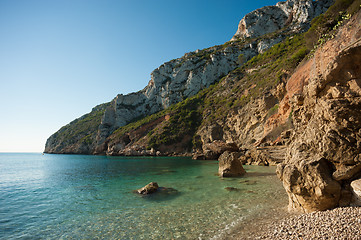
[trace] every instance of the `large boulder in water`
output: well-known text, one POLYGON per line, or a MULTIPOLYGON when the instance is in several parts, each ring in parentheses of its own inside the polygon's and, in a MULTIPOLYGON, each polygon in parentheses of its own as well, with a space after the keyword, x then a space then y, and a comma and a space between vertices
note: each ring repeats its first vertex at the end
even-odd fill
POLYGON ((236 152, 232 152, 226 151, 218 158, 219 164, 219 176, 224 177, 238 177, 244 175, 246 172, 243 167, 240 158, 240 153, 236 152))
POLYGON ((137 192, 138 193, 144 195, 151 194, 157 191, 159 187, 157 183, 156 182, 152 182, 148 184, 142 188, 138 189, 137 192))

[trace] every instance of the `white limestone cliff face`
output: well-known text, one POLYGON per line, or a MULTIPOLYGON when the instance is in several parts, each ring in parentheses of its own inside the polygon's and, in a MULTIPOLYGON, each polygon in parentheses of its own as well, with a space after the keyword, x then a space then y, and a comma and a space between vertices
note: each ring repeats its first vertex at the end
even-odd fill
POLYGON ((233 36, 232 41, 240 39, 260 37, 260 36, 283 29, 287 27, 290 31, 301 32, 307 30, 310 25, 310 21, 315 17, 326 11, 332 4, 333 0, 290 0, 278 3, 274 6, 267 6, 256 10, 246 15, 240 22, 236 34, 233 36))
POLYGON ((241 47, 237 44, 231 44, 228 46, 218 46, 185 54, 183 57, 165 63, 151 73, 151 79, 146 87, 142 90, 138 92, 125 95, 119 95, 111 101, 111 105, 105 112, 98 132, 97 141, 99 146, 98 152, 104 150, 102 146, 108 136, 116 129, 126 124, 139 117, 148 115, 157 112, 196 94, 201 90, 208 87, 230 72, 240 65, 238 58, 240 54, 243 54, 243 58, 248 60, 257 54, 258 50, 250 45, 241 47))

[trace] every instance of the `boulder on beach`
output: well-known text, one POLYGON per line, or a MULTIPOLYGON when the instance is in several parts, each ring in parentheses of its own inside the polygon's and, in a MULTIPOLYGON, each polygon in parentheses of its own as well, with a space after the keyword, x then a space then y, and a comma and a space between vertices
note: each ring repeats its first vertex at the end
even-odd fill
POLYGON ((232 152, 226 151, 218 158, 219 164, 219 176, 224 177, 238 177, 244 175, 246 172, 243 167, 239 157, 241 155, 237 152, 232 152))
POLYGON ((357 180, 352 181, 350 185, 352 190, 353 195, 352 200, 353 205, 360 206, 361 206, 361 179, 357 179, 357 180))

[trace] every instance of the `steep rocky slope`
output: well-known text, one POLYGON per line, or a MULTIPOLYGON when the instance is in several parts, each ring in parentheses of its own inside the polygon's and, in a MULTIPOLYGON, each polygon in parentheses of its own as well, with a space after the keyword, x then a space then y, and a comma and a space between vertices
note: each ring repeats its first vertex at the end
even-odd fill
MULTIPOLYGON (((297 0, 289 0, 270 7, 265 7, 248 14, 241 20, 238 31, 229 43, 189 53, 180 58, 165 63, 151 73, 151 79, 148 85, 141 91, 125 95, 119 95, 110 102, 104 113, 96 134, 81 134, 74 138, 71 134, 70 139, 57 137, 62 130, 51 136, 46 143, 45 152, 52 153, 65 153, 69 152, 80 153, 105 153, 109 148, 108 144, 110 135, 120 128, 140 118, 168 108, 172 105, 197 94, 200 90, 205 89, 217 82, 223 77, 249 60, 290 36, 307 30, 311 19, 325 11, 331 4, 332 0, 305 1, 297 0), (88 137, 86 142, 82 141, 83 137, 88 137), (263 26, 273 26, 267 28, 263 26), (81 146, 81 150, 76 148, 81 146)), ((66 128, 70 129, 76 126, 70 123, 66 128)))

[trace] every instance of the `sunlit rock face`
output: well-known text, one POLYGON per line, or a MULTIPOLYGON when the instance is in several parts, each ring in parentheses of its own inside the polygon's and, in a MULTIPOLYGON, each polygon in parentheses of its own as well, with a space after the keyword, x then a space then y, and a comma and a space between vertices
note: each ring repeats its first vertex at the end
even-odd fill
POLYGON ((289 196, 289 209, 304 212, 310 212, 318 210, 324 210, 339 206, 346 206, 353 203, 352 194, 350 185, 352 181, 361 178, 361 61, 361 14, 358 15, 345 25, 334 38, 318 49, 312 58, 295 72, 291 80, 302 82, 303 86, 299 94, 302 98, 303 102, 295 102, 289 101, 290 106, 293 110, 293 117, 294 131, 291 137, 291 142, 287 149, 285 162, 278 166, 277 172, 289 196))
POLYGON ((316 1, 308 0, 290 0, 278 3, 274 6, 267 6, 256 10, 246 15, 240 22, 236 33, 231 40, 260 37, 266 34, 275 32, 284 28, 289 28, 289 30, 299 32, 306 31, 310 26, 310 21, 315 17, 326 11, 333 2, 333 0, 320 0, 316 1))

